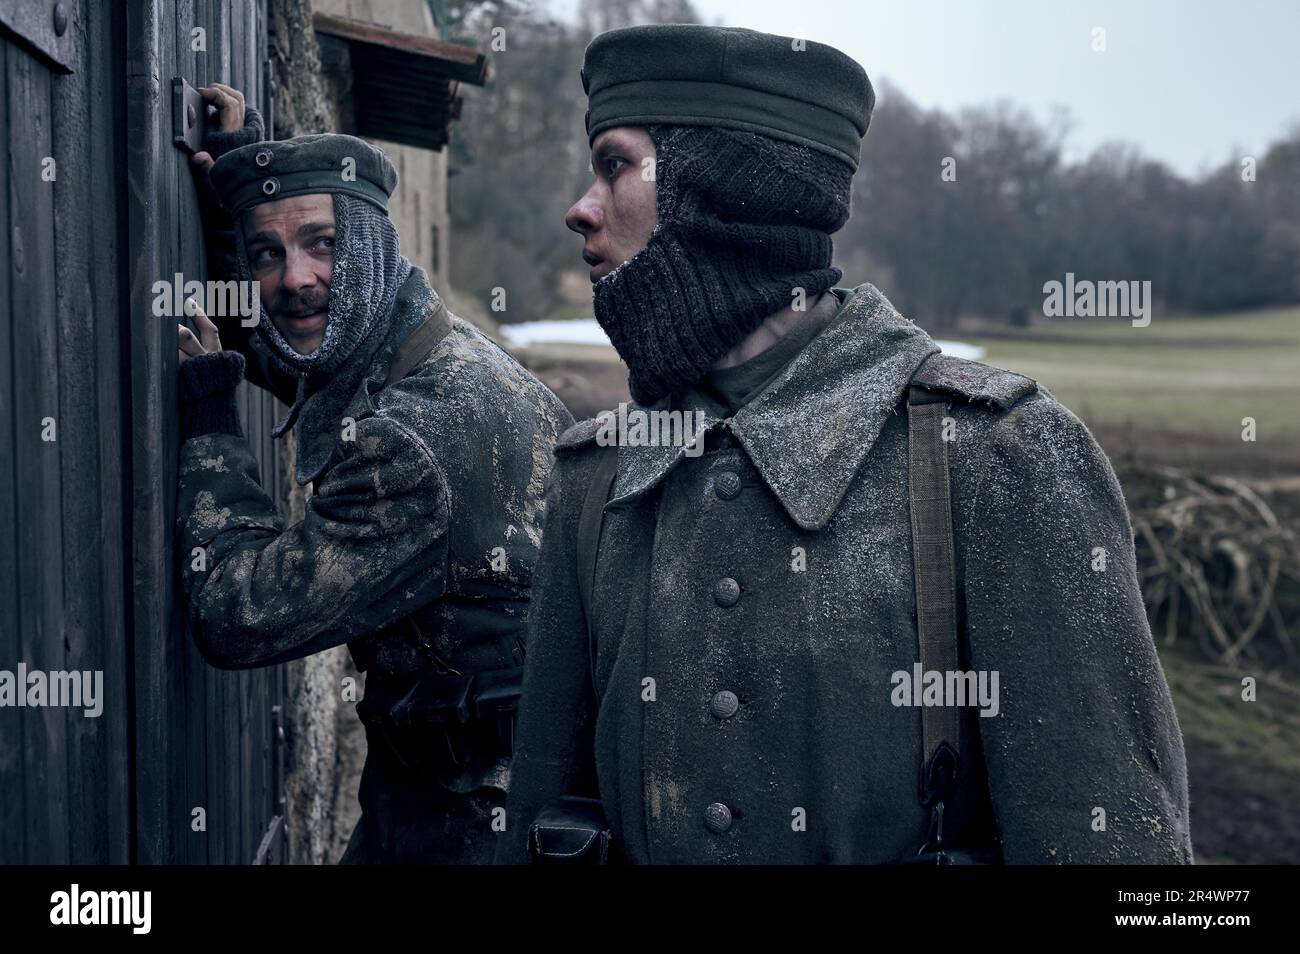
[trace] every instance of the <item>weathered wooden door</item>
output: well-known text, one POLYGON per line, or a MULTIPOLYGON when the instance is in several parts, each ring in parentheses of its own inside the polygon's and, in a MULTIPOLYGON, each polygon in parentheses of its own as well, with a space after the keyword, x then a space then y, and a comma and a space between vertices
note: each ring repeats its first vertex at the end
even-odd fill
POLYGON ((121 24, 100 4, 5 3, 0 40, 0 123, 7 143, 0 196, 0 513, 0 670, 103 671, 102 714, 92 718, 71 707, 0 707, 0 861, 127 861, 131 855, 130 789, 121 782, 130 775, 129 631, 126 490, 124 428, 122 218, 117 153, 121 109, 113 93, 122 73, 111 46, 121 24))
MULTIPOLYGON (((158 280, 206 279, 202 234, 187 157, 172 145, 171 77, 183 76, 196 87, 218 79, 244 90, 250 104, 265 104, 265 0, 130 0, 122 4, 83 0, 5 0, 0 5, 0 121, 7 145, 0 198, 0 670, 102 672, 102 713, 95 718, 73 707, 0 706, 0 862, 251 862, 257 853, 276 861, 281 771, 279 716, 285 685, 283 667, 240 673, 218 672, 202 662, 184 630, 175 547, 177 454, 175 318, 154 316, 152 287, 158 280)), ((241 398, 244 426, 274 497, 283 477, 269 433, 277 410, 274 399, 245 385, 241 398)))

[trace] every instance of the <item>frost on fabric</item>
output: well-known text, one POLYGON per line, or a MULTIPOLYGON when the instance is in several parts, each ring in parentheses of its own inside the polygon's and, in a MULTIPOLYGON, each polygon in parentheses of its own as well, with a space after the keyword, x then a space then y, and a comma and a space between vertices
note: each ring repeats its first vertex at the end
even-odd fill
MULTIPOLYGON (((1009 862, 1180 862, 1190 859, 1185 759, 1178 727, 1145 620, 1124 504, 1109 464, 1079 421, 1026 378, 981 365, 938 360, 928 339, 866 285, 777 380, 731 421, 737 441, 692 460, 654 448, 621 448, 614 503, 607 509, 594 594, 599 712, 595 768, 612 793, 632 857, 663 862, 701 860, 887 862, 915 854, 927 820, 915 797, 922 740, 922 714, 890 704, 890 672, 909 669, 918 658, 908 481, 908 419, 897 406, 913 371, 920 365, 930 387, 951 395, 958 439, 948 450, 968 668, 1000 673, 1000 714, 978 721, 995 822, 1009 862), (720 838, 703 828, 703 811, 716 800, 731 808, 735 824, 720 838), (733 691, 741 705, 724 721, 709 713, 710 700, 720 688, 733 691), (726 470, 740 478, 741 494, 723 499, 716 478, 726 470), (810 828, 790 836, 790 807, 805 807, 810 828), (1109 828, 1099 833, 1090 826, 1094 806, 1106 807, 1109 828), (639 701, 642 677, 657 681, 653 705, 639 701), (739 584, 737 601, 716 588, 725 577, 739 584), (1109 554, 1104 573, 1093 569, 1096 547, 1109 554), (803 570, 790 568, 795 547, 807 554, 803 570)), ((592 423, 567 433, 563 473, 576 475, 558 526, 574 528, 598 449, 592 423)), ((538 643, 576 648, 583 618, 576 594, 562 591, 540 617, 538 643)), ((569 724, 562 700, 553 700, 531 733, 569 724)), ((524 803, 540 781, 518 771, 514 782, 524 803)), ((574 671, 585 671, 585 653, 572 651, 574 671)))
POLYGON ((201 535, 214 534, 225 527, 229 521, 232 514, 229 508, 218 505, 216 497, 211 491, 200 491, 195 498, 195 504, 190 516, 191 525, 194 531, 201 535))

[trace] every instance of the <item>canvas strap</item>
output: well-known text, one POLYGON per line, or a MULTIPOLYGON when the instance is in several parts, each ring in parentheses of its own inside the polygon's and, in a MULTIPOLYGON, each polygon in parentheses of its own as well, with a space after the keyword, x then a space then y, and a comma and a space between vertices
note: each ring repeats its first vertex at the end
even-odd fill
MULTIPOLYGON (((917 627, 922 672, 950 672, 959 668, 953 533, 948 465, 947 443, 943 438, 943 422, 948 413, 946 398, 913 385, 908 390, 908 478, 913 550, 917 627)), ((953 790, 959 755, 959 711, 954 705, 922 706, 923 738, 919 798, 924 805, 933 805, 947 798, 953 790)))
POLYGON ((596 471, 588 488, 579 520, 576 547, 579 594, 587 629, 590 679, 595 693, 595 639, 592 615, 593 594, 604 508, 612 488, 617 471, 618 454, 616 447, 602 451, 596 471))
POLYGON ((407 337, 398 348, 383 386, 385 388, 404 378, 429 356, 434 348, 451 330, 451 320, 444 303, 440 303, 434 314, 426 317, 407 337))

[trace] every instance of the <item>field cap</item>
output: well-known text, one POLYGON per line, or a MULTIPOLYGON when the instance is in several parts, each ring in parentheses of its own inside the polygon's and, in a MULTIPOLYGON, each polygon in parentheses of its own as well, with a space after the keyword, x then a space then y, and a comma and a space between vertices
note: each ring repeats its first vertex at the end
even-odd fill
POLYGON ((323 193, 343 193, 367 200, 387 213, 387 203, 397 183, 397 173, 392 163, 383 151, 359 138, 343 134, 314 134, 281 141, 264 141, 243 146, 222 156, 212 167, 210 177, 214 191, 224 207, 235 217, 254 205, 294 196, 323 193))
POLYGON ((586 48, 581 76, 589 101, 585 122, 590 144, 604 129, 653 124, 706 125, 740 129, 808 146, 839 158, 855 169, 876 99, 865 70, 848 56, 829 45, 738 28, 674 24, 631 27, 609 31, 596 36, 586 48))

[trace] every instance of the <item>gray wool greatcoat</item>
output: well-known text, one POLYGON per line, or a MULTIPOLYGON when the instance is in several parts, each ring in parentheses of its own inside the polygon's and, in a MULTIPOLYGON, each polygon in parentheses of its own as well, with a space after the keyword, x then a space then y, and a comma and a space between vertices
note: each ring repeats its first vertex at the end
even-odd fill
POLYGON ((872 285, 833 290, 842 302, 836 316, 759 394, 726 421, 705 417, 713 448, 694 458, 678 447, 620 446, 617 473, 605 514, 593 594, 596 671, 593 689, 575 556, 576 532, 584 497, 602 453, 596 420, 574 425, 558 442, 530 616, 525 679, 500 862, 525 861, 528 824, 563 793, 600 795, 609 825, 630 861, 645 863, 800 862, 890 863, 912 858, 925 840, 930 815, 917 798, 922 739, 922 709, 896 703, 894 672, 911 674, 918 657, 908 492, 906 387, 919 368, 925 385, 950 397, 955 432, 949 445, 962 668, 998 673, 997 715, 962 710, 964 765, 981 792, 966 807, 972 832, 983 821, 1008 863, 1191 863, 1186 766, 1180 730, 1144 612, 1126 503, 1108 460, 1081 421, 1027 377, 947 356, 872 285))

